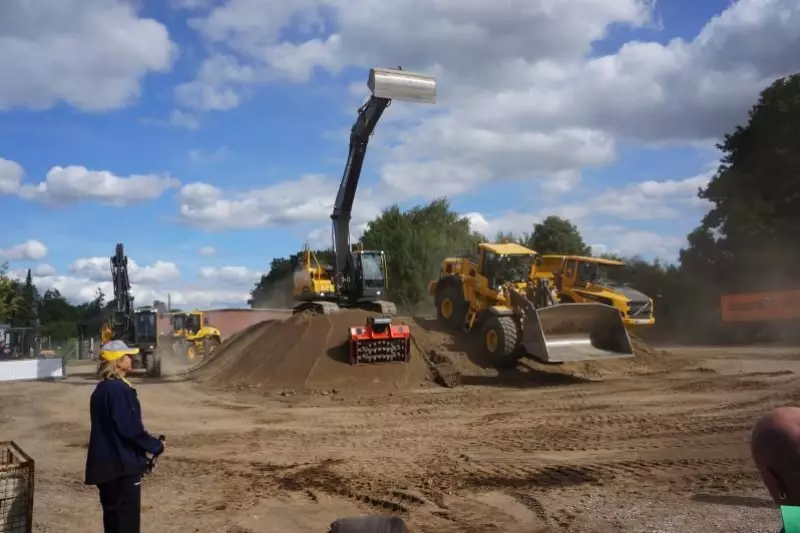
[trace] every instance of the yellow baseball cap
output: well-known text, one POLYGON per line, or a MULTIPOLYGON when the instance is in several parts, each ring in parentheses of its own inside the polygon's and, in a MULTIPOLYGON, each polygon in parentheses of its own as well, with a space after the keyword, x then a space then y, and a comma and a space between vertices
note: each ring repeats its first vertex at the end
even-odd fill
POLYGON ((107 343, 100 348, 99 356, 106 361, 114 361, 126 355, 135 355, 139 353, 139 348, 129 346, 123 341, 119 340, 115 340, 107 343))

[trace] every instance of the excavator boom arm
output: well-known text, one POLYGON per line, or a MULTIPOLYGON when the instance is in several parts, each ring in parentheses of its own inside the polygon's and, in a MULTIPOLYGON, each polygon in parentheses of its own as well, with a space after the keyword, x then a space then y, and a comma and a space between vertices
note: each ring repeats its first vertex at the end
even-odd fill
POLYGON ((110 257, 110 262, 115 304, 112 325, 113 334, 115 338, 125 338, 132 332, 133 310, 133 298, 130 293, 131 287, 128 272, 128 259, 124 252, 124 248, 122 243, 117 243, 115 251, 115 255, 110 257))
POLYGON ((367 102, 359 109, 357 118, 351 129, 348 158, 332 212, 332 236, 335 259, 334 270, 337 275, 344 271, 350 247, 349 239, 352 210, 369 140, 385 109, 390 105, 392 100, 401 100, 425 103, 436 103, 436 80, 429 76, 404 71, 400 68, 396 69, 372 68, 367 84, 372 94, 367 102))
POLYGON ((335 271, 338 275, 344 270, 349 247, 349 237, 350 223, 354 201, 370 136, 385 110, 390 104, 391 100, 372 96, 366 104, 359 109, 357 119, 351 130, 349 152, 347 161, 336 199, 331 217, 332 221, 332 230, 333 248, 335 256, 335 271))

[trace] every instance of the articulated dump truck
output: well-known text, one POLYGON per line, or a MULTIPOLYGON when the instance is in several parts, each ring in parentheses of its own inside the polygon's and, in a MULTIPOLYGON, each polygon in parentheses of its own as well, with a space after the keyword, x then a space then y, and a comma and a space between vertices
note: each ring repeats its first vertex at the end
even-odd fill
POLYGON ((544 278, 556 289, 559 303, 602 303, 617 309, 621 314, 627 329, 651 326, 655 324, 653 299, 621 282, 621 269, 625 267, 625 263, 616 260, 593 257, 565 255, 544 255, 539 257, 534 274, 535 278, 544 278))
POLYGON ((483 353, 498 367, 514 366, 519 359, 527 354, 544 363, 560 363, 596 359, 633 357, 632 345, 619 310, 602 303, 559 303, 555 287, 545 278, 535 276, 537 255, 535 251, 514 243, 495 244, 481 243, 478 247, 478 258, 457 257, 443 260, 438 280, 430 282, 429 291, 435 300, 439 322, 452 330, 472 331, 478 329, 481 333, 483 353))

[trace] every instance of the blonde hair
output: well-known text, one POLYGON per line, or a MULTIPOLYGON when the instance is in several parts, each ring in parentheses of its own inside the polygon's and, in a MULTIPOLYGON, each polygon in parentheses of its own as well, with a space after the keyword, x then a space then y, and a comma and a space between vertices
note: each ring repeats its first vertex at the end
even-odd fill
POLYGON ((97 370, 96 375, 99 380, 117 379, 121 379, 121 377, 117 371, 117 360, 109 361, 105 361, 101 359, 97 370))

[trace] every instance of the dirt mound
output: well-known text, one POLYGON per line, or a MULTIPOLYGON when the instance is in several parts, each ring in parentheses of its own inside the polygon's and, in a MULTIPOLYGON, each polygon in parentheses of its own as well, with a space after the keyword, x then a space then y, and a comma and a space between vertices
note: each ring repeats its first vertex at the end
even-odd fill
MULTIPOLYGON (((250 386, 289 389, 361 389, 365 388, 400 389, 418 386, 424 382, 428 374, 424 359, 413 345, 411 361, 405 364, 398 363, 351 366, 348 357, 349 327, 365 323, 370 314, 364 311, 344 310, 328 316, 297 315, 283 321, 268 321, 253 326, 222 345, 216 355, 193 371, 194 378, 213 386, 250 386)), ((403 318, 394 320, 403 324, 403 318)))

